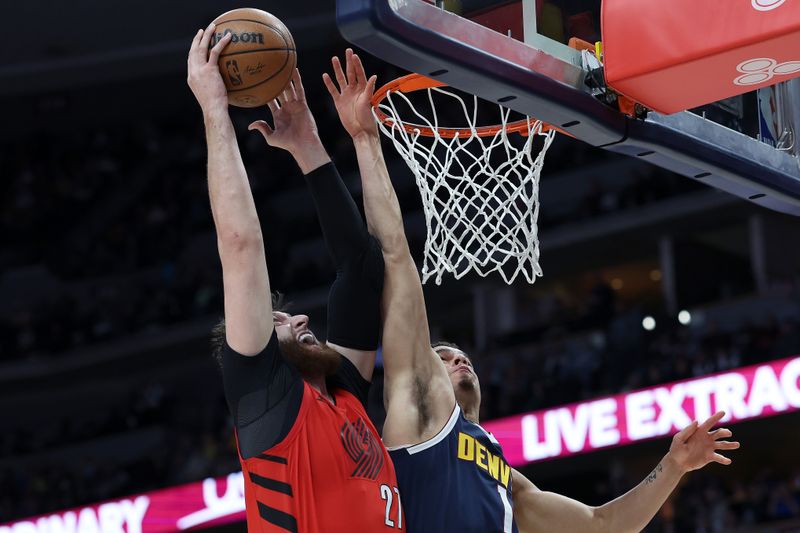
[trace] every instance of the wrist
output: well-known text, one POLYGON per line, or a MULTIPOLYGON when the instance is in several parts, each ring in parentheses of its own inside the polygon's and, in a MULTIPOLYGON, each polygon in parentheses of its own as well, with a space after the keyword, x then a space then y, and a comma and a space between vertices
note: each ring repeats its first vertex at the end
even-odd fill
POLYGON ((222 121, 229 121, 230 118, 227 101, 223 103, 216 103, 208 105, 202 107, 204 121, 207 125, 211 123, 222 121))
POLYGON ((662 460, 662 464, 665 469, 678 475, 679 476, 686 474, 689 470, 688 468, 675 458, 674 454, 670 451, 664 456, 662 460))
POLYGON ((331 159, 318 136, 307 142, 302 143, 298 148, 289 150, 304 175, 307 174, 325 164, 329 163, 331 159))
POLYGON ((380 134, 376 131, 363 131, 351 137, 355 145, 371 145, 380 144, 380 134))

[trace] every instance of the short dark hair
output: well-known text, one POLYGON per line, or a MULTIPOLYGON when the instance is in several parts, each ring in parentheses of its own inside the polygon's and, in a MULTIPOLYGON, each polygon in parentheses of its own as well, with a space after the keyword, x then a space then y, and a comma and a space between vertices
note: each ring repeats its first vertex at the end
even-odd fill
MULTIPOLYGON (((211 329, 211 352, 212 356, 220 367, 222 367, 222 360, 223 350, 226 343, 226 336, 225 319, 223 318, 211 329)), ((273 311, 286 312, 292 302, 286 302, 285 295, 276 291, 271 294, 272 306, 273 311)))
POLYGON ((471 357, 461 348, 455 343, 446 341, 438 341, 431 344, 432 349, 438 354, 439 350, 438 349, 446 348, 452 350, 457 350, 469 361, 471 365, 474 364, 471 357))
POLYGON ((444 347, 458 350, 464 352, 457 344, 451 342, 445 341, 438 341, 431 344, 431 348, 435 350, 438 348, 444 347))

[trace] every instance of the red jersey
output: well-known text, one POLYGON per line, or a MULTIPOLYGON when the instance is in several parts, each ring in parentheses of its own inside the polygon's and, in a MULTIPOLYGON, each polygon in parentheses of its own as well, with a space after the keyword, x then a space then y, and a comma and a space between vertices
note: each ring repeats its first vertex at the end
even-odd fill
POLYGON ((343 533, 403 530, 399 493, 393 465, 362 405, 350 392, 334 390, 335 405, 305 382, 303 398, 296 422, 285 439, 259 456, 241 460, 244 473, 248 531, 252 533, 296 531, 302 533, 343 533))
MULTIPOLYGON (((248 533, 296 532, 301 533, 359 533, 405 531, 404 520, 394 467, 376 429, 369 419, 362 402, 366 399, 365 389, 359 389, 356 379, 366 383, 348 359, 342 358, 342 369, 329 383, 329 390, 335 401, 331 401, 296 376, 284 376, 282 383, 284 394, 274 394, 276 379, 269 382, 272 386, 266 395, 267 414, 281 410, 283 423, 289 416, 288 433, 278 435, 276 444, 259 450, 243 440, 259 440, 279 423, 273 416, 271 423, 254 430, 260 419, 251 404, 254 396, 261 405, 263 391, 257 389, 240 396, 235 412, 239 453, 244 479, 248 533), (291 395, 291 389, 296 389, 300 407, 285 407, 284 399, 291 395), (269 407, 271 397, 275 405, 269 407)), ((230 371, 223 362, 227 395, 234 411, 228 384, 231 375, 246 376, 239 370, 230 371)), ((244 364, 250 363, 249 359, 234 353, 225 356, 244 364)))

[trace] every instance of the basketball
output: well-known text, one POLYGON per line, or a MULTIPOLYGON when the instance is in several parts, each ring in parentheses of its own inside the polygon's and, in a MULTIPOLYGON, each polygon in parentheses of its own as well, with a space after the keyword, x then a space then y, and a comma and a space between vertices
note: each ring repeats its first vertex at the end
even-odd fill
POLYGON ((233 34, 230 41, 219 58, 219 68, 227 89, 229 102, 233 106, 251 108, 265 105, 279 95, 289 83, 296 65, 296 50, 294 41, 288 29, 278 18, 264 11, 250 8, 241 8, 226 12, 213 21, 216 26, 215 33, 210 42, 211 47, 227 33, 233 34))

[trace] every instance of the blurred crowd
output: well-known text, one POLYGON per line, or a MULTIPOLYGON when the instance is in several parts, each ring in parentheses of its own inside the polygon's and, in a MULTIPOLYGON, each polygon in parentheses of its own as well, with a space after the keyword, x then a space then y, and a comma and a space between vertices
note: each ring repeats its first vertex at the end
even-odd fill
MULTIPOLYGON (((0 161, 8 178, 0 183, 0 230, 5 238, 0 256, 0 272, 37 270, 55 286, 45 297, 16 302, 14 308, 0 307, 0 360, 47 356, 193 317, 219 313, 221 297, 219 262, 213 252, 213 230, 205 181, 205 150, 201 123, 138 122, 125 129, 102 128, 67 137, 48 134, 0 145, 0 161)), ((273 286, 290 293, 324 286, 332 277, 328 263, 287 263, 288 249, 305 240, 319 239, 320 234, 315 218, 292 221, 293 234, 268 230, 282 221, 266 207, 273 196, 304 187, 299 171, 289 155, 266 147, 259 134, 242 134, 240 143, 260 213, 269 256, 273 286)), ((687 179, 678 179, 655 169, 637 174, 622 190, 607 190, 595 182, 572 212, 541 216, 543 225, 557 225, 650 203, 699 187, 687 179)), ((344 173, 355 167, 352 146, 341 133, 331 108, 315 109, 323 140, 344 173)), ((579 166, 586 157, 580 149, 554 147, 548 157, 553 169, 579 166)), ((412 186, 398 191, 405 209, 418 212, 421 202, 412 186)), ((387 150, 392 168, 404 167, 397 157, 387 150)), ((327 102, 326 98, 309 88, 311 101, 327 102)), ((411 234, 410 239, 415 244, 425 236, 411 234)), ((244 121, 236 126, 246 133, 244 121)), ((607 157, 601 152, 592 159, 607 157)))
MULTIPOLYGON (((7 148, 3 158, 12 160, 10 174, 16 178, 3 182, 2 231, 10 240, 0 256, 0 268, 6 272, 36 267, 55 289, 44 297, 15 302, 14 308, 0 313, 0 359, 48 356, 103 341, 197 317, 221 313, 221 288, 219 263, 214 254, 212 224, 204 176, 205 152, 200 131, 166 134, 162 128, 153 128, 141 144, 125 135, 114 135, 101 131, 72 145, 37 154, 36 164, 23 152, 17 156, 14 147, 7 148), (93 154, 78 163, 65 158, 65 153, 93 154)), ((283 157, 273 159, 284 166, 270 169, 270 173, 298 174, 283 157)), ((254 194, 262 203, 269 180, 254 180, 254 194)), ((280 236, 270 242, 280 253, 280 236)), ((278 268, 274 275, 280 284, 282 273, 278 268)))
POLYGON ((111 408, 94 410, 91 417, 69 417, 56 422, 39 424, 35 430, 3 432, 0 437, 0 522, 125 496, 227 474, 240 469, 230 419, 222 397, 210 399, 184 393, 180 394, 161 383, 152 382, 135 391, 126 401, 111 408), (59 456, 54 450, 67 450, 67 460, 59 456))
MULTIPOLYGON (((693 472, 684 477, 645 530, 646 533, 721 533, 735 531, 783 532, 796 531, 800 524, 800 470, 795 466, 784 469, 764 466, 747 473, 739 473, 735 476, 723 476, 710 472, 713 468, 693 472)), ((619 457, 611 460, 607 468, 596 476, 588 475, 560 479, 561 483, 573 486, 589 485, 581 499, 594 506, 614 499, 642 481, 635 469, 619 457)), ((550 488, 545 485, 542 490, 550 488)))
MULTIPOLYGON (((711 475, 693 474, 687 477, 684 485, 680 486, 672 500, 661 512, 653 525, 652 530, 667 533, 689 532, 696 533, 719 533, 733 531, 743 527, 798 518, 800 514, 800 470, 793 467, 779 472, 766 467, 748 478, 724 481, 711 475)), ((799 524, 795 523, 787 531, 795 531, 799 524)))
POLYGON ((645 331, 641 326, 642 314, 634 309, 614 317, 606 329, 591 330, 576 334, 565 332, 561 326, 543 330, 540 341, 515 347, 502 347, 478 356, 478 367, 485 391, 484 418, 492 418, 655 385, 700 376, 766 361, 800 354, 800 322, 794 318, 757 320, 731 331, 721 330, 719 324, 710 321, 705 327, 663 326, 652 332, 645 331))

